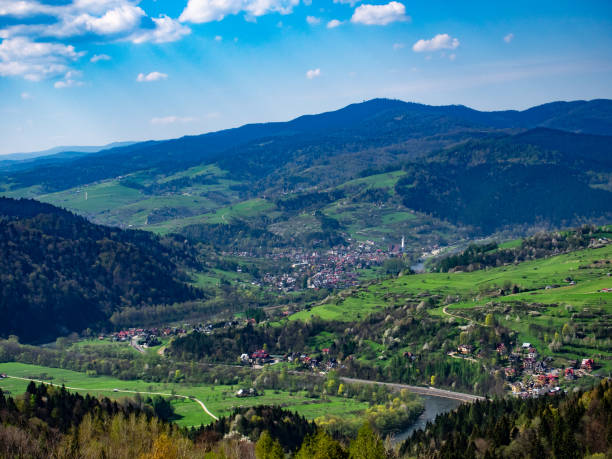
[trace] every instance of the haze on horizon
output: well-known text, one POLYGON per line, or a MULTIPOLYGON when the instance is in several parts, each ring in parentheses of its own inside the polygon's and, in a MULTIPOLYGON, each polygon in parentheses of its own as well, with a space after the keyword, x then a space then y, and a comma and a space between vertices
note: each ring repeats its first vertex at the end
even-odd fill
POLYGON ((522 109, 557 100, 612 98, 612 5, 605 1, 560 1, 452 4, 440 1, 422 3, 401 1, 303 0, 230 0, 221 4, 206 0, 159 1, 105 0, 94 2, 83 0, 0 0, 0 112, 2 116, 0 154, 44 149, 59 145, 101 145, 120 140, 162 139, 228 128, 251 122, 283 121, 308 113, 318 113, 379 96, 436 105, 461 104, 480 110, 522 109))

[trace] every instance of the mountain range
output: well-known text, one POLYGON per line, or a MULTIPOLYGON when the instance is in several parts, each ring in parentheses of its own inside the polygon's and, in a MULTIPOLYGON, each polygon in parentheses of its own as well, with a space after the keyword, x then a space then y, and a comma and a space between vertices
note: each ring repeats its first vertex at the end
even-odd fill
MULTIPOLYGON (((409 212, 429 229, 442 227, 483 235, 504 229, 540 225, 562 226, 591 219, 609 218, 612 187, 611 162, 612 100, 554 102, 521 111, 477 111, 461 105, 432 106, 387 99, 375 99, 323 114, 303 116, 287 122, 253 124, 233 129, 170 140, 141 142, 80 156, 59 158, 53 161, 35 160, 11 170, 0 170, 0 192, 9 197, 31 197, 69 208, 99 223, 149 229, 157 232, 180 231, 187 226, 219 224, 237 218, 281 236, 305 225, 298 221, 304 210, 319 211, 333 219, 353 237, 398 238, 402 232, 415 232, 409 212), (310 202, 314 194, 322 192, 334 197, 301 208, 279 205, 287 199, 310 202), (359 224, 366 212, 374 213, 375 225, 359 224)), ((320 222, 310 219, 306 226, 320 231, 320 222)), ((415 237, 414 244, 423 244, 423 238, 415 237)))

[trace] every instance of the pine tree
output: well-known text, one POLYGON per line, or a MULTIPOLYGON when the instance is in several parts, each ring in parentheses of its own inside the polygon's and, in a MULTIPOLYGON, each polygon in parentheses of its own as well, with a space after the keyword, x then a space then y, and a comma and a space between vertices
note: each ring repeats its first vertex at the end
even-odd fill
POLYGON ((372 429, 369 424, 365 423, 360 429, 356 439, 351 442, 349 450, 349 459, 384 459, 386 454, 382 439, 372 429))

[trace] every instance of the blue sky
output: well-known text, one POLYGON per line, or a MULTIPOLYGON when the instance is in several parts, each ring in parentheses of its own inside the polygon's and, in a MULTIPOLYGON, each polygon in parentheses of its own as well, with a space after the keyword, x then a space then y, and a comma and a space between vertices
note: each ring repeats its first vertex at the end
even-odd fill
POLYGON ((612 98, 612 1, 486 1, 216 0, 0 0, 0 154, 41 149, 59 145, 99 145, 114 141, 170 138, 236 126, 249 122, 286 120, 302 114, 320 112, 376 97, 388 97, 436 105, 463 104, 479 109, 520 109, 555 100, 612 98))

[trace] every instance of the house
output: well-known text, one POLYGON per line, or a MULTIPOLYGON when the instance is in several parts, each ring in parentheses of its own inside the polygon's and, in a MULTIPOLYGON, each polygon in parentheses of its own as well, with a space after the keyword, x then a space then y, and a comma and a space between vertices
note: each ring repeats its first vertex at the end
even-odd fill
POLYGON ((566 368, 564 372, 564 375, 565 379, 569 380, 573 380, 575 375, 574 373, 574 369, 572 368, 566 368))
POLYGON ((245 353, 243 353, 242 355, 241 353, 240 360, 243 362, 245 362, 249 360, 249 355, 245 353))
POLYGON ((473 352, 474 348, 474 346, 469 344, 463 344, 458 347, 458 351, 462 354, 465 355, 470 354, 473 352))
POLYGON ((247 389, 239 389, 236 393, 236 397, 242 398, 245 397, 252 397, 257 396, 259 395, 256 390, 257 389, 251 388, 247 389))
POLYGON ((585 370, 588 371, 592 371, 594 364, 594 363, 593 359, 587 358, 582 360, 580 368, 585 370))
POLYGON ((505 368, 504 369, 505 377, 508 379, 512 378, 516 376, 516 369, 515 369, 511 367, 507 367, 505 368))
POLYGON ((256 350, 253 354, 252 352, 251 358, 256 359, 267 359, 269 358, 269 354, 264 350, 256 350))
POLYGON ((7 375, 3 373, 1 374, 0 375, 0 379, 8 378, 7 377, 7 375))
POLYGON ((527 349, 531 348, 531 343, 527 342, 524 342, 521 347, 524 349, 527 349))
POLYGON ((328 348, 323 348, 322 351, 323 354, 328 355, 329 355, 330 349, 328 348))

